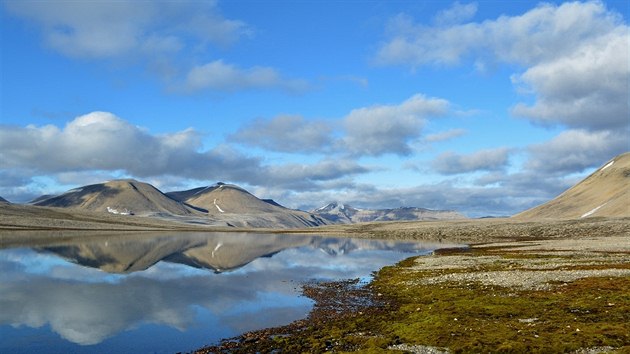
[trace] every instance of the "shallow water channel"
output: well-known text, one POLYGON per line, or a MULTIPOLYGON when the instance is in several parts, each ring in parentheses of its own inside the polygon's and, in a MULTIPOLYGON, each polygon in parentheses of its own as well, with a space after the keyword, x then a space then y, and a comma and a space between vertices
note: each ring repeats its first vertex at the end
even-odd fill
POLYGON ((306 316, 313 302, 299 293, 304 282, 361 278, 367 281, 374 271, 408 257, 452 245, 293 235, 238 233, 141 233, 121 235, 78 234, 58 233, 54 235, 25 235, 24 242, 0 243, 0 353, 125 353, 163 353, 186 352, 247 331, 286 324, 306 316))

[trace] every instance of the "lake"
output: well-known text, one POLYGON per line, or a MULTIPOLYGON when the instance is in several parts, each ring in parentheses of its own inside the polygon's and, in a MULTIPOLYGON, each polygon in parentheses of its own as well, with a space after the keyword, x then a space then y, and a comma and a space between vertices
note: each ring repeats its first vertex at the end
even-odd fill
POLYGON ((0 353, 170 353, 190 351, 251 330, 283 325, 306 316, 312 307, 312 301, 301 295, 301 285, 310 282, 360 278, 367 281, 374 271, 414 255, 428 253, 437 248, 457 246, 453 245, 294 235, 238 233, 166 233, 111 235, 64 233, 49 236, 39 234, 36 243, 0 243, 0 353))

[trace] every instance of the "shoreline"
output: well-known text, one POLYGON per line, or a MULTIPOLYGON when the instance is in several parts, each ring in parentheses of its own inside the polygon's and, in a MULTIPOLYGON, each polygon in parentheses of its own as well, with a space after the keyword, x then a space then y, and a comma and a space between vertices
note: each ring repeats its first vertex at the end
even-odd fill
MULTIPOLYGON (((546 223, 548 227, 559 226, 555 238, 543 239, 526 236, 511 240, 502 239, 474 244, 468 249, 439 249, 431 255, 411 257, 395 265, 385 267, 377 272, 375 279, 362 290, 348 290, 351 280, 324 284, 324 289, 314 292, 308 283, 303 293, 317 302, 307 318, 285 326, 250 332, 221 342, 214 346, 199 349, 196 353, 211 353, 227 351, 237 353, 281 351, 286 352, 307 352, 340 351, 424 353, 530 351, 584 353, 624 353, 630 350, 630 274, 630 238, 627 221, 609 221, 580 223, 581 227, 567 229, 565 223, 546 223), (331 311, 330 303, 341 306, 342 311, 331 311)), ((529 230, 536 235, 540 230, 529 230)))

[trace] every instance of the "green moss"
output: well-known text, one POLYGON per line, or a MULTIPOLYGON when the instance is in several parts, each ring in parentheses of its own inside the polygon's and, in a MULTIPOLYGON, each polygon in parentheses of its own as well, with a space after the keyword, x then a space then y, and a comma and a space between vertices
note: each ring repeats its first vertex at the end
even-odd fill
POLYGON ((390 314, 389 323, 383 330, 390 336, 399 336, 404 343, 447 347, 456 352, 482 351, 487 352, 564 352, 586 347, 605 346, 619 347, 630 346, 630 278, 587 278, 558 287, 552 291, 519 291, 497 287, 490 287, 479 284, 450 284, 409 286, 409 284, 419 284, 424 273, 404 271, 408 263, 383 269, 374 284, 378 290, 395 299, 400 305, 396 313, 390 314))

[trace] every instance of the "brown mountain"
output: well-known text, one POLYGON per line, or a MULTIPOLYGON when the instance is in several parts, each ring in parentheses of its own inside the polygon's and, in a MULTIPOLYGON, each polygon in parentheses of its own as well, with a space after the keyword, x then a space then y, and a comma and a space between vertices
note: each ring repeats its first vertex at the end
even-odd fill
POLYGON ((194 213, 193 209, 167 196, 151 185, 131 179, 115 180, 104 183, 90 185, 70 190, 64 194, 39 201, 33 205, 40 206, 59 207, 108 212, 113 214, 158 215, 188 215, 194 213))
POLYGON ((589 176, 551 201, 513 216, 513 218, 523 220, 548 219, 574 219, 590 217, 630 217, 630 152, 626 152, 610 160, 589 176))
POLYGON ((235 185, 220 183, 209 187, 197 188, 188 191, 170 192, 168 195, 192 206, 206 210, 210 218, 222 221, 232 226, 287 228, 324 225, 326 221, 312 214, 303 211, 284 208, 278 204, 262 200, 243 189, 235 185))

